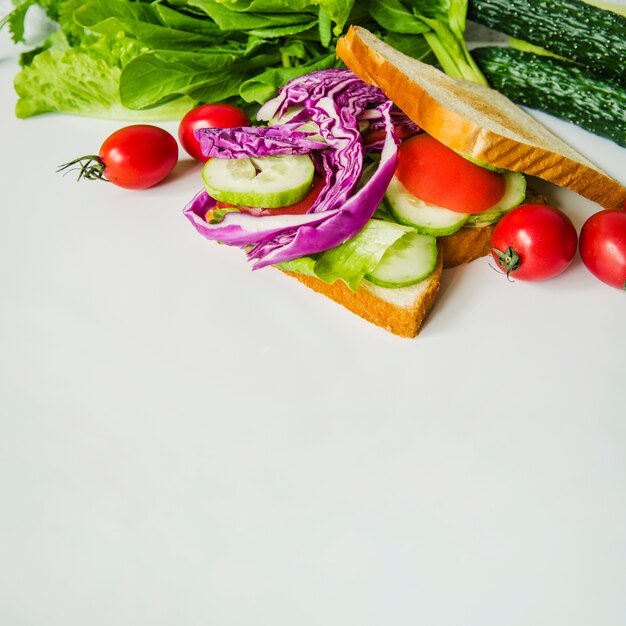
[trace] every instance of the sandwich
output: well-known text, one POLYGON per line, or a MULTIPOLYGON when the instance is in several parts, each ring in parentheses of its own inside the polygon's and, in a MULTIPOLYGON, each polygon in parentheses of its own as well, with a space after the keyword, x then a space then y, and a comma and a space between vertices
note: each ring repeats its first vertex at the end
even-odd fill
POLYGON ((266 125, 235 129, 202 129, 196 132, 205 156, 210 157, 203 170, 204 187, 183 211, 198 232, 207 238, 244 249, 255 269, 273 266, 372 323, 400 336, 414 338, 435 302, 443 268, 471 261, 488 253, 493 225, 507 212, 530 197, 524 175, 535 176, 570 189, 607 208, 620 206, 626 198, 626 189, 603 172, 502 95, 487 87, 451 78, 433 67, 405 56, 361 27, 351 27, 336 49, 348 69, 317 71, 291 80, 256 115, 266 125))

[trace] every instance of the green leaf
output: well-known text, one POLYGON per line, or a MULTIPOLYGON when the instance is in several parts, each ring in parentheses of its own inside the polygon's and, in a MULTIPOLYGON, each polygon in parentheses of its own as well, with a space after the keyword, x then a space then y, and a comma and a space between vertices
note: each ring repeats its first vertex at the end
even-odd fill
POLYGON ((12 40, 16 43, 24 42, 25 22, 26 14, 31 5, 36 4, 35 0, 19 0, 15 5, 13 10, 2 18, 0 21, 0 28, 1 28, 8 24, 9 30, 12 36, 12 40))
POLYGON ((112 17, 85 27, 94 32, 113 37, 117 33, 122 32, 126 35, 135 38, 151 48, 156 49, 198 51, 203 49, 210 50, 214 42, 203 35, 181 30, 177 30, 157 24, 112 17))
POLYGON ((171 8, 163 4, 152 4, 154 10, 159 17, 161 24, 177 30, 181 30, 204 35, 208 37, 215 37, 221 32, 217 25, 213 22, 205 17, 195 17, 171 8))
POLYGON ((214 0, 220 4, 227 5, 229 9, 239 12, 282 13, 295 13, 302 12, 310 8, 311 4, 310 0, 214 0))
POLYGON ((198 99, 200 93, 203 101, 215 102, 238 94, 240 83, 248 77, 257 73, 259 69, 277 63, 281 57, 277 53, 273 55, 259 54, 252 59, 239 57, 235 54, 172 52, 165 50, 141 55, 131 61, 124 67, 120 80, 120 94, 122 103, 128 108, 137 109, 145 109, 164 104, 185 95, 198 99))
POLYGON ((315 20, 307 23, 285 26, 281 26, 273 28, 257 29, 248 30, 248 35, 254 35, 260 38, 269 39, 295 35, 305 32, 313 28, 318 24, 315 20))
POLYGON ((152 109, 148 115, 144 112, 138 113, 123 106, 121 102, 118 88, 122 66, 129 57, 134 57, 142 49, 136 41, 119 36, 115 40, 104 42, 102 38, 88 38, 82 46, 66 49, 48 49, 34 57, 31 64, 23 69, 15 78, 15 88, 19 97, 16 107, 16 115, 21 118, 48 112, 57 112, 123 120, 152 120, 179 119, 190 107, 190 101, 181 101, 175 104, 152 109))
POLYGON ((160 24, 160 21, 154 9, 151 5, 140 2, 129 2, 126 0, 108 0, 105 2, 91 0, 82 4, 74 12, 74 20, 83 27, 89 28, 109 18, 114 17, 126 20, 132 20, 155 24, 160 24))
POLYGON ((314 0, 314 4, 318 5, 320 8, 335 24, 333 31, 337 37, 341 34, 351 12, 354 4, 354 0, 314 0))
POLYGON ((281 269, 309 276, 316 277, 315 268, 316 257, 307 256, 309 257, 303 257, 276 265, 281 269))
POLYGON ((146 109, 168 102, 209 84, 222 82, 225 74, 229 74, 236 60, 234 55, 215 54, 209 55, 191 55, 173 54, 168 52, 159 54, 151 53, 140 55, 125 66, 120 78, 119 92, 124 105, 132 109, 146 109))
POLYGON ((429 26, 425 24, 419 19, 408 9, 403 4, 400 0, 378 0, 371 3, 370 10, 371 16, 385 29, 391 32, 406 34, 421 34, 429 30, 429 26))
POLYGON ((423 35, 413 35, 390 32, 383 36, 383 40, 389 45, 410 57, 427 62, 433 62, 435 59, 430 46, 423 35))
POLYGON ((319 17, 318 24, 321 46, 328 47, 332 38, 332 24, 330 16, 320 7, 319 12, 319 17))
POLYGON ((317 58, 311 62, 291 68, 271 68, 243 82, 239 89, 240 96, 247 102, 256 102, 260 104, 265 102, 274 96, 279 88, 291 79, 306 73, 313 71, 333 68, 339 65, 334 52, 322 57, 317 58))
POLYGON ((309 13, 245 13, 228 8, 216 0, 189 0, 189 4, 202 9, 223 31, 245 31, 255 29, 274 28, 272 27, 309 23, 316 18, 315 14, 309 13))
POLYGON ((414 232, 412 228, 392 222, 378 219, 372 219, 366 224, 365 228, 354 237, 340 245, 319 255, 314 259, 309 257, 278 265, 280 268, 312 275, 328 283, 332 283, 338 280, 343 280, 354 292, 358 289, 364 277, 375 269, 388 249, 407 234, 414 232))
POLYGON ((0 21, 0 30, 7 25, 12 36, 12 40, 16 43, 24 42, 26 14, 31 7, 36 5, 44 9, 49 18, 54 21, 57 21, 59 14, 59 7, 72 0, 13 0, 13 9, 4 15, 0 21))

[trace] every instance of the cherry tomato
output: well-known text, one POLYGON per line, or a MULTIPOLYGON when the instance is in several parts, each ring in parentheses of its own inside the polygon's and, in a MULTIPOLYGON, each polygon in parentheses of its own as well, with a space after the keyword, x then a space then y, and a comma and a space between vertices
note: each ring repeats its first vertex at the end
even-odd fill
POLYGON ((98 155, 90 155, 76 159, 59 167, 58 172, 75 166, 79 171, 78 179, 85 178, 89 180, 100 179, 109 181, 121 187, 132 189, 145 189, 158 183, 168 175, 177 163, 178 155, 178 145, 174 137, 166 131, 156 126, 140 124, 123 127, 109 136, 102 145, 98 155))
POLYGON ((105 165, 104 176, 110 181, 119 186, 131 189, 143 189, 153 186, 165 178, 172 170, 177 163, 178 155, 178 146, 174 137, 163 129, 150 125, 140 125, 128 126, 117 131, 107 138, 101 147, 99 155, 105 165))
POLYGON ((619 289, 626 289, 626 211, 619 209, 601 211, 591 216, 584 224, 581 230, 579 244, 579 249, 582 261, 592 274, 605 283, 619 289))
POLYGON ((569 266, 575 255, 577 247, 577 235, 576 230, 570 219, 558 209, 542 204, 524 204, 506 214, 495 226, 491 240, 492 254, 499 267, 508 274, 521 280, 536 281, 548 279, 559 275, 569 266))
POLYGON ((422 200, 460 213, 480 213, 492 207, 503 196, 505 189, 505 181, 502 174, 482 167, 461 156, 428 134, 422 133, 408 139, 399 146, 399 162, 396 172, 396 176, 408 191, 422 200))
POLYGON ((203 104, 189 111, 181 120, 178 130, 178 136, 181 144, 187 153, 195 159, 204 162, 208 160, 201 152, 200 145, 194 134, 195 130, 202 128, 232 128, 250 126, 250 118, 243 110, 235 106, 227 104, 203 104))
MULTIPOLYGON (((299 202, 291 205, 277 208, 238 207, 241 211, 255 215, 303 214, 307 212, 316 200, 324 186, 324 179, 316 176, 315 175, 311 189, 307 196, 299 202)), ((235 205, 217 201, 217 207, 220 208, 234 207, 235 205)))

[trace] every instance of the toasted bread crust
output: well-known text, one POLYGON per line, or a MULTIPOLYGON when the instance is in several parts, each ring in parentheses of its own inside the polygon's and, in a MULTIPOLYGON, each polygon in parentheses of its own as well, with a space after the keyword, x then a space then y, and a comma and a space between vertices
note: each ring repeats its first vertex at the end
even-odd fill
MULTIPOLYGON (((415 122, 427 132, 451 148, 481 161, 503 168, 532 175, 570 189, 606 208, 621 207, 626 198, 626 188, 602 172, 545 148, 530 143, 523 143, 482 127, 453 110, 432 96, 406 74, 387 59, 384 54, 374 49, 364 41, 361 35, 372 37, 366 30, 358 27, 351 27, 346 36, 338 40, 337 53, 350 69, 364 81, 377 86, 415 122)), ((502 123, 506 125, 507 119, 503 117, 497 105, 491 105, 490 100, 486 98, 478 103, 486 115, 500 117, 502 123)), ((450 91, 457 90, 459 99, 465 97, 465 81, 451 81, 450 91)), ((492 92, 493 100, 502 100, 503 96, 494 90, 485 89, 492 92)), ((393 50, 381 41, 375 44, 381 50, 393 50)), ((520 118, 528 115, 519 109, 520 118)), ((418 65, 419 61, 410 60, 418 65)))
POLYGON ((491 239, 495 224, 474 228, 463 228, 450 235, 445 236, 438 238, 438 242, 441 248, 443 259, 443 268, 449 268, 464 264, 489 254, 491 247, 491 239))
POLYGON ((416 336, 433 305, 439 289, 443 264, 440 250, 436 267, 431 275, 425 279, 424 289, 414 301, 408 306, 400 306, 382 298, 364 284, 354 293, 343 281, 338 280, 331 284, 326 283, 318 278, 283 270, 285 274, 294 278, 306 286, 336 302, 367 321, 401 337, 411 338, 416 336))

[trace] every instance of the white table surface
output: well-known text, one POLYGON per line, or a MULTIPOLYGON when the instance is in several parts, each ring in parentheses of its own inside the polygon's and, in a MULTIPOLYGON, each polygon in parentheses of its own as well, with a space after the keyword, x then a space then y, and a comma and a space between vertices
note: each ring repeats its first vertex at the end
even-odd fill
MULTIPOLYGON (((14 118, 13 60, 0 61, 0 428, 0 623, 9 626, 348 626, 553 626, 626 625, 626 413, 624 402, 626 351, 626 296, 591 277, 578 258, 562 277, 543 283, 508 282, 483 259, 445 273, 440 297, 417 340, 395 338, 272 270, 252 272, 240 252, 203 240, 182 215, 182 207, 200 187, 199 166, 183 158, 170 181, 147 191, 132 191, 55 174, 56 165, 94 150, 121 123, 52 114, 22 121, 14 118)), ((626 184, 626 149, 540 114, 554 130, 626 184)), ((580 225, 599 207, 547 184, 542 189, 580 225)))

